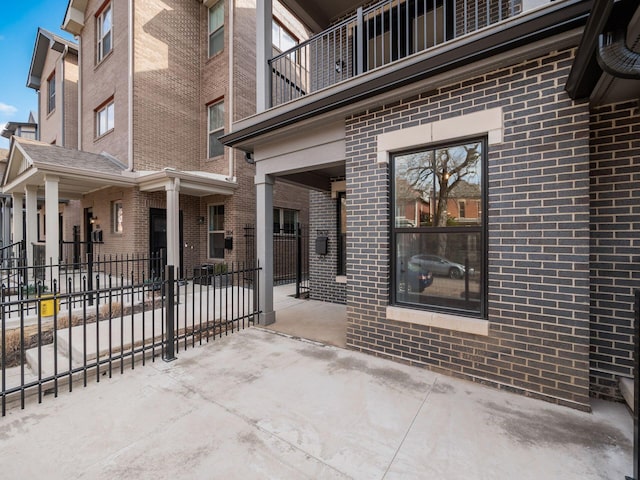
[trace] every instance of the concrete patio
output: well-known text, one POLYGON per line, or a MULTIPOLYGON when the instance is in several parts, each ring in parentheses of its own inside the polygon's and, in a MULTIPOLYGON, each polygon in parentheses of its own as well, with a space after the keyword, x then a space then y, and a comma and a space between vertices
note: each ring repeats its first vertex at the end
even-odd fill
POLYGON ((26 409, 11 408, 5 418, 0 418, 0 462, 3 478, 109 478, 272 479, 331 478, 379 479, 621 479, 632 473, 632 421, 624 405, 595 401, 590 414, 542 402, 351 351, 296 339, 255 326, 201 347, 178 352, 178 359, 168 364, 158 360, 86 387, 76 386, 73 393, 62 393, 57 399, 47 395, 40 406, 30 401, 26 409))

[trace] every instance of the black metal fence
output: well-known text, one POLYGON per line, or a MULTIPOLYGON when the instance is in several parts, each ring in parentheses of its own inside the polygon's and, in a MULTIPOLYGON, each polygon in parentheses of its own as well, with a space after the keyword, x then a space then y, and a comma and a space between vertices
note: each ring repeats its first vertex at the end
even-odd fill
MULTIPOLYGON (((309 288, 309 229, 307 225, 298 224, 289 231, 274 229, 273 244, 273 279, 274 285, 281 285, 296 282, 296 298, 308 294, 309 288)), ((247 254, 247 261, 251 262, 255 261, 256 253, 255 225, 246 225, 244 234, 247 254)))
MULTIPOLYGON (((232 264, 222 273, 207 273, 185 280, 176 280, 173 266, 167 267, 158 275, 132 270, 104 276, 96 275, 94 287, 89 289, 87 277, 83 277, 80 290, 59 291, 55 282, 49 294, 14 298, 4 286, 0 292, 0 339, 1 409, 4 417, 8 403, 19 402, 24 409, 26 396, 37 395, 38 404, 48 392, 56 396, 63 384, 72 392, 75 379, 85 385, 93 378, 97 383, 104 374, 110 377, 115 372, 123 373, 126 365, 132 369, 160 357, 168 361, 175 359, 176 353, 242 329, 252 324, 259 313, 258 288, 250 279, 257 279, 258 266, 254 264, 232 264)), ((113 265, 113 270, 125 267, 113 265)))

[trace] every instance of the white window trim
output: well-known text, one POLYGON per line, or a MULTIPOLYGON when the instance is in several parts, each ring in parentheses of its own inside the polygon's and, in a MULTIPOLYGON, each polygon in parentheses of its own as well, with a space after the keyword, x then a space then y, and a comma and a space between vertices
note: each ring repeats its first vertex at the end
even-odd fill
POLYGON ((295 212, 295 222, 296 226, 299 222, 300 211, 295 209, 280 207, 274 207, 273 210, 280 210, 280 221, 279 232, 273 234, 275 235, 284 236, 288 236, 295 235, 295 231, 293 232, 284 232, 284 211, 290 211, 295 212))
POLYGON ((207 205, 207 258, 210 260, 224 260, 224 253, 222 257, 213 257, 209 256, 211 252, 211 234, 217 233, 221 233, 225 236, 224 223, 224 215, 226 215, 226 212, 223 213, 223 230, 210 230, 210 217, 211 219, 210 211, 211 207, 215 207, 222 206, 224 209, 224 203, 215 203, 207 205))
POLYGON ((211 135, 224 130, 225 126, 224 121, 222 126, 213 130, 211 128, 211 118, 210 109, 218 105, 223 105, 223 117, 224 115, 224 100, 220 100, 211 104, 207 108, 207 128, 208 132, 207 137, 207 154, 208 158, 215 158, 224 155, 224 144, 223 147, 223 154, 213 156, 210 150, 210 139, 211 135))
POLYGON ((113 42, 114 38, 113 31, 113 5, 111 2, 105 6, 100 14, 96 18, 97 23, 96 26, 96 46, 97 64, 101 63, 113 50, 114 47, 113 42), (106 12, 110 12, 111 20, 111 26, 106 32, 101 30, 106 12), (104 53, 103 46, 104 39, 109 31, 111 34, 110 36, 111 40, 109 52, 104 53))
POLYGON ((432 327, 484 336, 489 336, 489 321, 487 320, 443 313, 435 311, 421 310, 407 308, 395 306, 386 306, 386 319, 398 322, 432 327))
POLYGON ((224 29, 225 24, 224 19, 225 10, 224 0, 220 0, 217 2, 213 3, 208 7, 207 16, 207 21, 208 25, 207 30, 207 44, 208 58, 211 58, 216 55, 224 51, 224 40, 223 43, 223 48, 220 50, 212 53, 210 50, 211 40, 210 42, 211 37, 221 29, 224 29), (223 20, 221 25, 213 31, 211 31, 211 17, 210 13, 211 9, 215 8, 222 3, 223 13, 223 20))
POLYGON ((122 214, 122 218, 124 213, 123 208, 123 203, 120 199, 112 202, 112 232, 116 234, 122 234, 124 231, 124 223, 118 221, 118 209, 122 214), (120 226, 120 229, 117 228, 120 226))
POLYGON ((95 114, 96 128, 95 130, 96 134, 96 138, 99 138, 114 130, 115 124, 115 111, 114 100, 112 99, 105 104, 101 107, 95 110, 95 114), (100 129, 100 115, 102 112, 106 112, 107 118, 107 127, 105 131, 101 132, 100 129), (113 108, 113 123, 110 127, 108 121, 109 116, 108 111, 109 108, 113 108))
POLYGON ((55 83, 56 79, 55 70, 50 76, 47 81, 47 114, 50 114, 55 111, 56 107, 55 103, 56 89, 56 85, 55 83), (53 84, 53 93, 51 88, 53 84), (51 103, 53 99, 53 104, 51 103))
POLYGON ((389 163, 391 153, 407 149, 425 146, 439 142, 452 142, 466 137, 488 135, 488 146, 502 143, 504 126, 502 108, 500 107, 450 118, 426 124, 394 131, 378 135, 377 140, 377 164, 389 163))

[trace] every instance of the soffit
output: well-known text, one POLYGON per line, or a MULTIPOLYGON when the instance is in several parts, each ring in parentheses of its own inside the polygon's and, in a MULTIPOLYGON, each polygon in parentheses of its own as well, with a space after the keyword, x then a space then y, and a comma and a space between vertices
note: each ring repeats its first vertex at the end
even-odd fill
POLYGON ((360 6, 366 4, 365 2, 350 0, 324 0, 320 2, 312 0, 281 0, 282 5, 283 4, 312 30, 317 33, 327 28, 331 23, 347 14, 352 13, 360 6))

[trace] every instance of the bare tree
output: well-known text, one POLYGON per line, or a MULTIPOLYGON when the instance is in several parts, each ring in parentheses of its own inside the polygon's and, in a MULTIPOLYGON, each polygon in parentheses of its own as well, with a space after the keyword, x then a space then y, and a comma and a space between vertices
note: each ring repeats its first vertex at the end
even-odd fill
MULTIPOLYGON (((403 161, 397 165, 397 175, 404 179, 413 191, 417 192, 423 198, 429 198, 431 214, 431 226, 443 227, 447 225, 447 204, 452 190, 466 178, 477 176, 479 172, 481 153, 481 143, 475 143, 421 152, 403 156, 403 161)), ((446 234, 438 235, 437 255, 445 256, 447 243, 446 234)))

